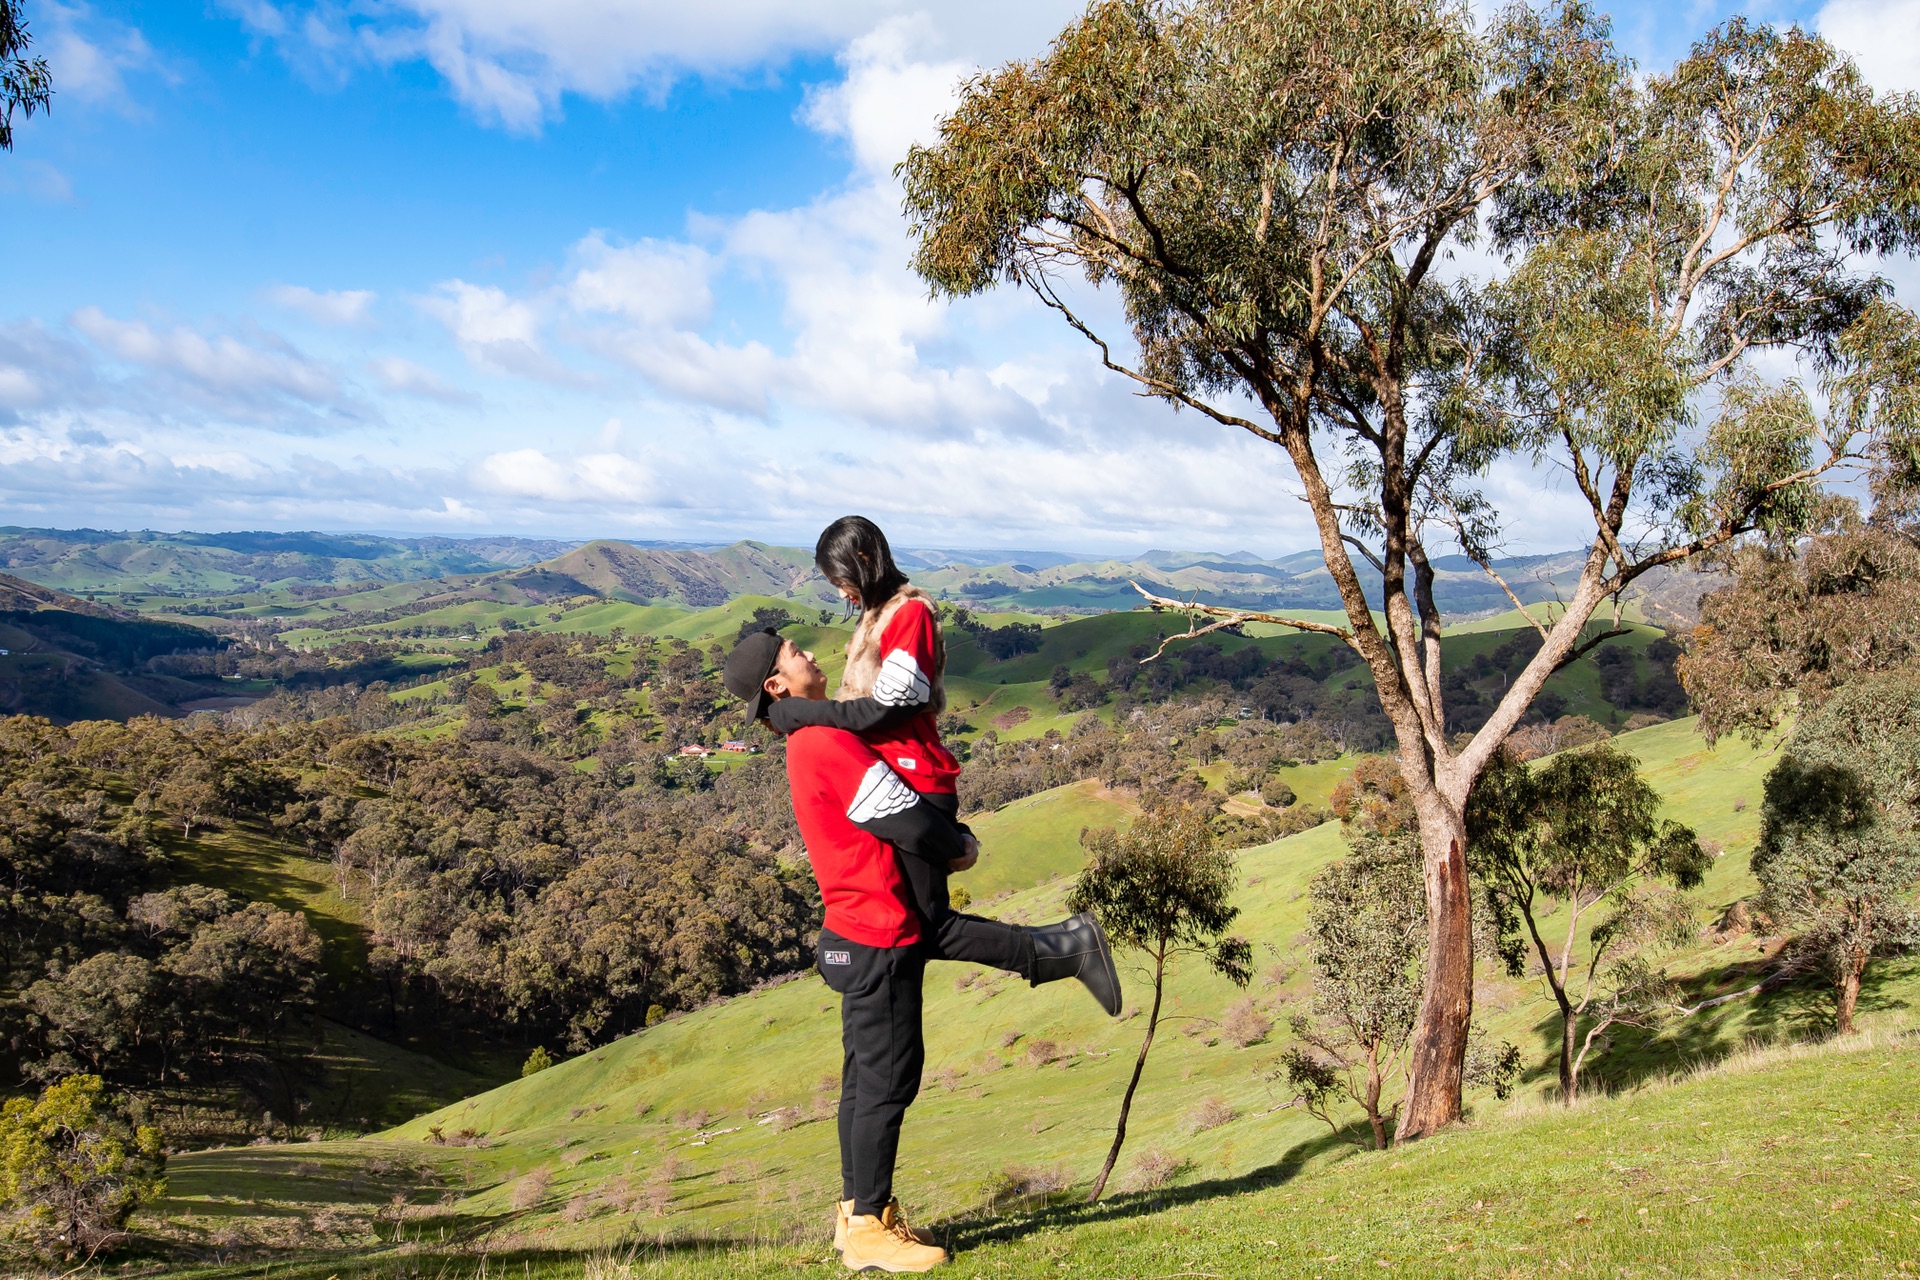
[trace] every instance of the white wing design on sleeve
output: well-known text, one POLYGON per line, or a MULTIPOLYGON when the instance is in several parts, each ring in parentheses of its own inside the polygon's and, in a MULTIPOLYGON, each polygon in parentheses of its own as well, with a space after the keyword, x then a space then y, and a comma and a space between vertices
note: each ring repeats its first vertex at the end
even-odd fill
POLYGON ((921 705, 931 701, 931 683, 912 656, 905 649, 894 649, 883 661, 872 687, 872 696, 880 704, 893 707, 921 705))
POLYGON ((900 779, 885 763, 876 761, 865 774, 847 811, 847 818, 856 824, 867 823, 902 812, 919 802, 917 794, 900 779))

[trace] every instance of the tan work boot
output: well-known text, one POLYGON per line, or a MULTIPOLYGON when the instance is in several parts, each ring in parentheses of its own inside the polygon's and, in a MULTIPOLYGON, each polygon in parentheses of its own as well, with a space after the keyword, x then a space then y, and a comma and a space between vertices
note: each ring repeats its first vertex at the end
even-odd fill
MULTIPOLYGON (((846 1244, 846 1228, 848 1219, 852 1214, 855 1200, 849 1199, 837 1202, 833 1246, 836 1251, 844 1251, 846 1244)), ((908 1226, 896 1196, 890 1204, 897 1219, 919 1243, 929 1245, 935 1244, 934 1236, 929 1230, 908 1226)))
POLYGON ((897 1212, 897 1200, 888 1204, 880 1215, 848 1215, 846 1226, 846 1242, 842 1252, 843 1263, 849 1270, 858 1271, 874 1268, 893 1273, 926 1271, 947 1261, 949 1257, 943 1249, 920 1242, 897 1212))

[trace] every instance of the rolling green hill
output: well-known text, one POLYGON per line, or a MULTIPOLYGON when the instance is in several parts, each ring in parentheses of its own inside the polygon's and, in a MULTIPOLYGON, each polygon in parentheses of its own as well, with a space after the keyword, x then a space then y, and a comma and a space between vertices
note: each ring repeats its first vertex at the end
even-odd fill
POLYGON ((360 582, 391 582, 489 571, 524 565, 561 554, 569 543, 515 538, 398 538, 358 534, 245 532, 229 533, 173 533, 35 529, 0 527, 0 568, 41 584, 80 594, 185 596, 253 591, 280 586, 334 586, 360 582))
MULTIPOLYGON (((834 1000, 809 974, 690 1014, 365 1140, 184 1154, 172 1163, 169 1200, 155 1211, 176 1234, 315 1244, 314 1220, 358 1241, 400 1223, 415 1241, 486 1241, 493 1251, 585 1249, 636 1235, 735 1240, 815 1238, 833 1190, 832 1082, 840 1060, 834 1000)), ((1220 1018, 1242 993, 1192 966, 1175 976, 1171 1010, 1130 1129, 1129 1153, 1163 1150, 1187 1164, 1167 1198, 1202 1201, 1223 1189, 1269 1187, 1272 1213, 1302 1212, 1328 1194, 1353 1195, 1354 1216, 1320 1221, 1326 1244, 1296 1240, 1292 1217, 1232 1239, 1286 1239, 1273 1258, 1356 1262, 1357 1243, 1390 1260, 1439 1249, 1436 1233, 1536 1248, 1541 1232, 1564 1245, 1581 1238, 1555 1206, 1578 1202, 1621 1263, 1615 1192, 1585 1200, 1577 1172, 1551 1174, 1530 1190, 1471 1155, 1482 1124, 1509 1125, 1520 1141, 1546 1143, 1563 1119, 1538 1101, 1550 1082, 1547 1005, 1536 981, 1509 981, 1483 968, 1476 1007, 1490 1033, 1520 1045, 1528 1067, 1515 1120, 1493 1120, 1504 1108, 1476 1098, 1476 1129, 1392 1157, 1443 1178, 1504 1188, 1480 1201, 1511 1206, 1484 1218, 1419 1210, 1420 1235, 1363 1241, 1360 1205, 1416 1178, 1380 1156, 1325 1170, 1340 1148, 1259 1074, 1284 1042, 1284 1018, 1308 990, 1293 942, 1304 921, 1306 880, 1341 848, 1331 824, 1242 854, 1241 930, 1255 943, 1261 974, 1248 994, 1277 1029, 1244 1049, 1221 1036, 1220 1018), (1189 1117, 1211 1097, 1236 1118, 1198 1132, 1189 1117)), ((1095 1169, 1140 1030, 1137 1018, 1109 1021, 1078 990, 1035 989, 962 966, 939 966, 928 976, 928 1084, 909 1121, 901 1183, 921 1218, 945 1220, 975 1244, 992 1230, 965 1224, 1009 1207, 1007 1183, 1082 1185, 1095 1169)), ((1749 986, 1768 955, 1752 936, 1706 928, 1752 887, 1747 868, 1768 754, 1731 741, 1709 750, 1683 720, 1622 736, 1676 816, 1724 851, 1693 899, 1703 932, 1671 965, 1696 996, 1749 986)), ((1718 1059, 1752 1038, 1794 1038, 1817 1025, 1819 996, 1794 987, 1712 1008, 1651 1037, 1627 1035, 1593 1068, 1594 1084, 1630 1091, 1684 1064, 1718 1059)), ((1697 1148, 1691 1117, 1684 1142, 1602 1135, 1576 1168, 1627 1181, 1656 1165, 1670 1181, 1695 1150, 1725 1156, 1719 1143, 1697 1148)), ((1883 968, 1861 1006, 1869 1028, 1907 1025, 1920 984, 1920 965, 1883 968)), ((1066 881, 1057 879, 997 900, 993 914, 1032 922, 1056 916, 1066 881)), ((1044 1247, 1088 1263, 1098 1233, 980 1253, 1032 1268, 1044 1247)), ((1766 1108, 1818 1106, 1808 1084, 1786 1098, 1761 1091, 1700 1118, 1764 1115, 1766 1108)), ((1006 815, 1010 845, 1022 819, 1038 831, 1090 797, 1065 795, 1006 815)), ((1676 1241, 1725 1248, 1730 1237, 1682 1212, 1675 1191, 1676 1241)), ((1710 1165, 1691 1176, 1685 1195, 1710 1186, 1722 1205, 1749 1192, 1710 1165)), ((1629 1096, 1575 1114, 1623 1116, 1638 1105, 1629 1096)), ((1890 1088, 1869 1054, 1860 1087, 1890 1088)), ((1859 1113, 1886 1129, 1889 1115, 1869 1103, 1859 1113)), ((1674 1089, 1673 1114, 1700 1109, 1674 1089)), ((1062 836, 1037 835, 1056 855, 1062 836)), ((1101 1219, 1064 1215, 1061 1227, 1101 1219)), ((1837 1179, 1841 1199, 1860 1184, 1837 1179)))
POLYGON ((92 603, 9 575, 0 574, 0 714, 34 714, 65 722, 88 718, 124 720, 137 715, 172 715, 179 704, 230 692, 219 681, 195 682, 158 675, 142 668, 151 658, 180 652, 215 650, 228 642, 202 629, 174 621, 139 617, 92 603))
MULTIPOLYGON (((1909 1156, 1913 1080, 1920 1067, 1915 1037, 1881 1032, 1823 1044, 1750 1052, 1573 1109, 1520 1106, 1401 1150, 1358 1154, 1315 1140, 1271 1152, 1265 1163, 1237 1177, 1201 1165, 1168 1189, 1118 1194, 1096 1206, 1004 1198, 996 1211, 943 1223, 935 1232, 958 1256, 939 1274, 1000 1280, 1275 1276, 1338 1280, 1394 1274, 1449 1280, 1558 1276, 1635 1280, 1690 1276, 1907 1277, 1920 1267, 1915 1181, 1909 1156)), ((278 1259, 271 1273, 286 1280, 478 1280, 503 1274, 550 1280, 726 1280, 845 1274, 828 1247, 824 1212, 802 1240, 770 1241, 766 1231, 709 1242, 677 1242, 643 1203, 627 1219, 625 1236, 580 1253, 522 1237, 462 1240, 446 1234, 409 1144, 390 1145, 377 1173, 318 1154, 286 1192, 327 1195, 325 1179, 357 1178, 355 1204, 389 1211, 388 1244, 349 1258, 334 1254, 278 1259)), ((258 1155, 236 1150, 206 1185, 244 1195, 258 1155)), ((259 1262, 179 1269, 194 1280, 232 1280, 263 1275, 259 1262)), ((265 1211, 284 1220, 313 1202, 288 1198, 265 1211)))

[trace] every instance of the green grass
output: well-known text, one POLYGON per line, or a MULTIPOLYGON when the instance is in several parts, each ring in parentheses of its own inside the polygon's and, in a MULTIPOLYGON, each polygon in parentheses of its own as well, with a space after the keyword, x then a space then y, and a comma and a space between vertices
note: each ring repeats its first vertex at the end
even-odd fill
POLYGON ((180 841, 176 830, 163 842, 173 866, 172 875, 178 882, 207 884, 246 899, 267 902, 283 910, 300 910, 324 942, 326 967, 334 980, 349 980, 365 972, 366 944, 359 907, 340 894, 329 864, 307 856, 302 850, 248 825, 231 825, 197 830, 192 841, 180 841))
POLYGON ((1085 858, 1078 838, 1082 829, 1104 827, 1126 828, 1138 810, 1130 798, 1107 791, 1097 780, 1089 779, 1042 792, 1008 804, 994 812, 968 817, 983 850, 979 864, 965 875, 965 883, 977 902, 1007 892, 1028 888, 1057 877, 1077 873, 1085 858))
MULTIPOLYGON (((1920 1205, 1911 1158, 1920 1046, 1885 1032, 1836 1043, 1739 1055, 1721 1066, 1573 1108, 1485 1109, 1471 1124, 1402 1150, 1359 1154, 1316 1137, 1266 1149, 1256 1167, 1240 1173, 1204 1153, 1174 1186, 1085 1206, 1070 1201, 948 1218, 936 1231, 958 1255, 946 1274, 961 1277, 1372 1277, 1385 1273, 1426 1277, 1878 1277, 1911 1275, 1920 1254, 1920 1205)), ((271 1273, 292 1280, 511 1276, 597 1280, 625 1277, 741 1277, 844 1274, 825 1241, 829 1189, 808 1198, 810 1228, 790 1242, 770 1243, 775 1215, 708 1240, 670 1239, 665 1222, 642 1213, 606 1224, 598 1247, 571 1245, 556 1232, 532 1230, 509 1209, 493 1233, 449 1251, 438 1187, 460 1190, 472 1168, 456 1158, 434 1166, 435 1186, 420 1186, 417 1149, 393 1142, 380 1147, 378 1173, 321 1148, 305 1155, 282 1200, 258 1208, 267 1221, 341 1201, 347 1186, 364 1214, 386 1202, 403 1243, 367 1256, 280 1260, 271 1273)), ((264 1153, 218 1152, 196 1204, 211 1216, 247 1192, 264 1153)), ((257 1264, 176 1271, 205 1279, 263 1275, 257 1264)), ((1249 1141, 1250 1119, 1223 1126, 1249 1141)))

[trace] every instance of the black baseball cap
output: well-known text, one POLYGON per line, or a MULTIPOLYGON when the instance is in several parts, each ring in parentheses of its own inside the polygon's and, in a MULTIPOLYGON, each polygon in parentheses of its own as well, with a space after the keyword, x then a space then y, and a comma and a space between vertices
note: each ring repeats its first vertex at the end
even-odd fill
POLYGON ((763 684, 773 671, 784 640, 771 628, 746 635, 734 648, 725 661, 723 683, 729 692, 746 702, 748 723, 752 723, 764 717, 771 698, 763 684))

